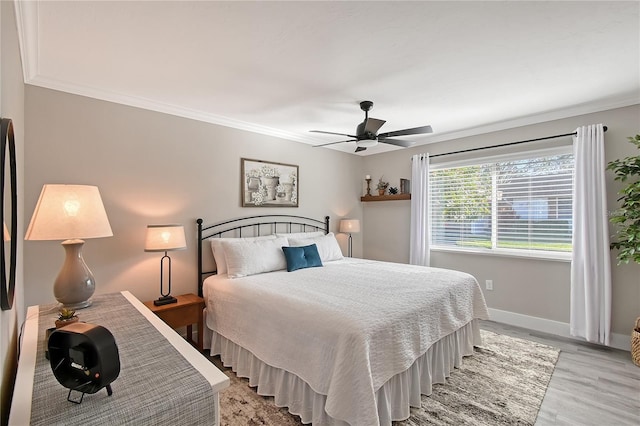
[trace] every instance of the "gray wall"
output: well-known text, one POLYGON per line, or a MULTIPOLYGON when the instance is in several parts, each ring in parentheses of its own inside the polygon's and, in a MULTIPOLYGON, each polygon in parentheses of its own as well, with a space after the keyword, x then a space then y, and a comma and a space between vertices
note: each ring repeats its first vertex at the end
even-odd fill
MULTIPOLYGON (((188 231, 199 215, 209 222, 262 212, 266 209, 241 208, 239 197, 240 157, 247 157, 300 165, 300 207, 296 209, 267 209, 274 212, 290 212, 317 217, 331 215, 336 232, 338 217, 363 218, 363 232, 354 235, 354 256, 407 263, 409 250, 409 201, 359 203, 364 189, 363 175, 371 174, 375 182, 382 173, 395 186, 401 177, 410 178, 410 155, 428 151, 433 154, 573 131, 579 125, 602 122, 610 127, 607 133, 607 160, 636 154, 634 146, 626 142, 626 136, 638 133, 640 106, 629 107, 365 157, 307 146, 251 133, 36 87, 27 86, 26 95, 27 138, 25 156, 25 227, 29 220, 41 188, 44 183, 83 183, 99 185, 114 232, 114 237, 87 241, 84 252, 86 260, 96 276, 98 292, 128 290, 145 301, 158 295, 159 255, 142 252, 146 224, 169 222, 183 223, 188 231)), ((494 291, 484 293, 491 308, 567 323, 569 319, 570 264, 566 262, 468 254, 432 252, 432 266, 461 269, 474 275, 482 284, 486 278, 494 280, 494 291)), ((50 302, 52 281, 63 261, 64 253, 58 242, 27 241, 25 245, 25 297, 27 305, 50 302)), ((640 311, 639 265, 613 267, 613 332, 628 334, 631 324, 640 311)), ((195 292, 195 234, 188 232, 188 251, 172 253, 174 272, 174 293, 195 292)), ((609 173, 609 210, 616 209, 616 192, 620 186, 609 173)), ((571 138, 534 145, 540 147, 571 143, 571 138)), ((337 236, 346 254, 346 235, 337 236)), ((490 151, 496 154, 506 152, 503 148, 490 151)), ((453 157, 441 157, 439 161, 450 161, 453 157)))
MULTIPOLYGON (((570 277, 570 263, 566 262, 432 251, 431 262, 432 266, 463 270, 472 274, 482 283, 488 278, 494 281, 494 291, 485 291, 486 302, 492 308, 565 323, 569 323, 570 277)), ((572 132, 577 126, 600 123, 607 125, 609 129, 605 136, 607 161, 631 155, 639 155, 635 146, 627 142, 627 137, 640 133, 640 105, 553 121, 502 131, 431 144, 410 149, 364 157, 362 168, 365 174, 371 174, 375 183, 381 174, 391 181, 391 185, 399 185, 399 178, 411 178, 411 164, 410 157, 414 154, 428 152, 433 155, 452 151, 572 132)), ((364 257, 399 262, 409 262, 410 201, 363 202, 363 229, 364 257)), ((615 253, 612 252, 613 314, 613 332, 628 335, 636 318, 640 313, 640 264, 616 266, 615 253)), ((525 149, 546 147, 559 144, 571 144, 571 137, 548 142, 521 145, 453 156, 446 156, 433 159, 432 164, 473 156, 498 154, 525 149)), ((608 203, 610 211, 617 209, 617 192, 622 186, 613 180, 613 173, 607 172, 608 203)))
MULTIPOLYGON (((172 294, 197 292, 195 221, 200 216, 207 223, 253 214, 279 213, 309 216, 320 219, 329 214, 333 222, 332 230, 337 233, 339 217, 361 218, 360 190, 361 158, 342 152, 318 148, 243 131, 27 85, 26 100, 27 139, 25 153, 25 227, 29 222, 43 183, 92 184, 99 187, 113 231, 114 237, 87 240, 83 250, 84 258, 96 278, 97 293, 128 290, 143 301, 159 297, 160 253, 145 253, 143 249, 147 224, 182 223, 187 234, 188 251, 171 252, 173 271, 172 294), (240 208, 240 169, 242 157, 299 165, 299 208, 240 208)), ((57 241, 25 241, 25 297, 27 305, 53 302, 52 283, 64 261, 64 250, 57 241)), ((361 238, 354 234, 354 253, 361 255, 361 238)), ((346 235, 340 234, 338 238, 346 254, 346 235)))
MULTIPOLYGON (((0 83, 0 116, 12 119, 14 128, 16 145, 18 190, 18 212, 23 211, 23 176, 24 118, 24 88, 17 32, 13 2, 1 1, 0 6, 0 50, 1 54, 0 83)), ((24 316, 23 277, 22 272, 23 268, 22 255, 23 248, 22 235, 23 220, 19 213, 18 218, 18 258, 16 280, 16 289, 13 309, 0 312, 0 424, 6 424, 8 417, 9 407, 17 361, 18 328, 24 316)))

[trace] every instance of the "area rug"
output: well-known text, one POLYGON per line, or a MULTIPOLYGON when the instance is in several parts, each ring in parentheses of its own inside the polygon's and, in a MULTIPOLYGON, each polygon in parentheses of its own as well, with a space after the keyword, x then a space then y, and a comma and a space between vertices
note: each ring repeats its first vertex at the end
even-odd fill
MULTIPOLYGON (((422 407, 412 408, 410 418, 400 422, 394 422, 394 426, 441 425, 533 425, 535 421, 560 352, 558 349, 546 345, 482 330, 483 346, 476 348, 473 356, 464 358, 461 368, 454 370, 445 384, 434 385, 432 396, 422 396, 422 407)), ((285 409, 274 406, 273 398, 260 396, 248 384, 248 380, 236 377, 230 368, 222 368, 219 357, 209 357, 213 362, 231 378, 231 386, 220 394, 221 426, 269 425, 280 426, 301 425, 299 417, 292 415, 285 409)))

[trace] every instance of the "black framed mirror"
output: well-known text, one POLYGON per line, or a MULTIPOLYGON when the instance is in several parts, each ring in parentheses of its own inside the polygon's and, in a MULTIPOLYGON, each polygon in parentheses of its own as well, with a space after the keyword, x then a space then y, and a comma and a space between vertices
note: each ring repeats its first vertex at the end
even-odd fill
POLYGON ((0 124, 0 131, 2 144, 0 158, 1 170, 0 174, 2 193, 0 200, 0 212, 3 229, 3 242, 1 246, 0 277, 0 303, 2 311, 12 309, 15 291, 17 254, 17 181, 16 164, 15 141, 12 120, 7 118, 2 118, 0 124))

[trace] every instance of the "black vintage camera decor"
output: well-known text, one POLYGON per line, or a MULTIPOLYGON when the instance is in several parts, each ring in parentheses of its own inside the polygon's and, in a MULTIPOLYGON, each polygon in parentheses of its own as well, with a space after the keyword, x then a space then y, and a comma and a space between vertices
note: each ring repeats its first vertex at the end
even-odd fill
POLYGON ((118 377, 120 370, 120 363, 118 349, 114 338, 110 331, 99 325, 78 322, 55 330, 50 335, 48 341, 48 351, 50 363, 55 377, 62 386, 69 389, 67 400, 76 403, 81 403, 85 393, 92 394, 98 392, 101 388, 106 388, 108 395, 112 395, 111 383, 118 377), (79 400, 71 397, 73 390, 81 393, 79 400))

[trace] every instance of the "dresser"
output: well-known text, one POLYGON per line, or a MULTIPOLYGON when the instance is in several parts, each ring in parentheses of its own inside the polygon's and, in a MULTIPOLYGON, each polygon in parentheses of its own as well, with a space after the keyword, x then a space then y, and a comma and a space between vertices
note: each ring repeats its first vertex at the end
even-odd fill
POLYGON ((9 425, 22 426, 26 425, 155 424, 199 424, 218 425, 220 416, 218 393, 229 386, 229 379, 206 358, 130 293, 126 292, 94 296, 92 306, 77 312, 80 321, 103 326, 112 333, 118 347, 121 368, 118 378, 111 383, 113 393, 110 397, 105 389, 85 395, 81 405, 67 401, 68 390, 57 381, 45 356, 47 329, 53 327, 57 312, 56 305, 32 306, 28 309, 22 338, 20 356, 9 421, 9 425))

